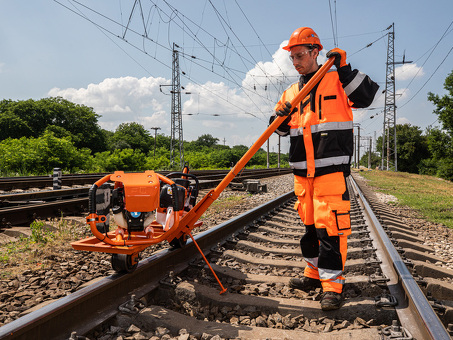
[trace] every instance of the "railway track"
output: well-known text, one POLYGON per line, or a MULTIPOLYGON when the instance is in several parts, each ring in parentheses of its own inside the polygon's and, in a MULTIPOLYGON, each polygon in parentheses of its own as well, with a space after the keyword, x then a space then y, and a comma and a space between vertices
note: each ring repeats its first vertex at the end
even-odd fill
MULTIPOLYGON (((86 185, 83 187, 68 188, 57 190, 51 190, 33 191, 17 193, 6 193, 0 196, 0 228, 9 228, 12 226, 27 226, 36 219, 44 219, 72 215, 79 215, 87 212, 88 202, 88 194, 89 186, 106 174, 89 174, 84 176, 80 175, 67 175, 63 176, 62 182, 65 187, 86 185)), ((52 178, 43 176, 31 177, 5 178, 0 178, 0 190, 26 190, 32 188, 39 188, 52 187, 52 178)), ((235 179, 235 183, 240 183, 245 180, 252 179, 259 179, 289 173, 290 169, 247 169, 241 172, 235 179)), ((199 179, 199 185, 200 189, 209 189, 215 187, 223 178, 229 172, 225 170, 211 170, 207 171, 192 171, 199 179)), ((164 175, 170 172, 162 172, 164 175)))
MULTIPOLYGON (((5 192, 16 190, 26 190, 32 188, 45 188, 53 186, 53 178, 50 174, 49 176, 32 176, 10 177, 0 177, 0 191, 5 192)), ((62 186, 90 185, 106 175, 108 173, 100 173, 98 174, 64 174, 61 178, 62 186)), ((243 169, 236 179, 256 178, 267 177, 271 172, 289 173, 290 169, 281 168, 279 169, 243 169)), ((229 172, 226 170, 194 170, 190 172, 204 180, 215 180, 222 179, 229 172)), ((159 171, 160 174, 167 175, 171 171, 159 171)))
POLYGON ((32 338, 61 339, 83 335, 91 339, 111 339, 121 335, 148 338, 157 334, 159 339, 167 332, 175 337, 212 339, 216 335, 220 339, 248 338, 253 339, 397 339, 450 339, 453 321, 453 272, 433 263, 441 264, 428 248, 424 247, 410 229, 389 213, 386 207, 376 202, 361 181, 351 181, 353 232, 348 241, 348 259, 346 266, 345 305, 337 311, 322 312, 319 306, 320 289, 308 293, 288 288, 289 278, 302 276, 304 265, 300 258, 299 241, 304 228, 292 207, 296 198, 291 192, 197 235, 196 239, 228 291, 220 296, 218 286, 190 241, 184 248, 175 250, 163 249, 140 262, 136 271, 130 274, 107 277, 20 318, 0 328, 0 339, 28 339, 32 338))

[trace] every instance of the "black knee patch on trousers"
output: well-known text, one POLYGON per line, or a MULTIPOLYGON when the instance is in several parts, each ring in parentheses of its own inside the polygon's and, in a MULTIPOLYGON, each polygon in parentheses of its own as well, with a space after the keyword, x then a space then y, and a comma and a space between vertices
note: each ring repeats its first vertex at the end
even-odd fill
POLYGON ((342 256, 340 252, 339 236, 329 236, 326 229, 316 229, 316 234, 319 241, 319 249, 318 268, 330 269, 335 270, 339 270, 343 269, 342 256))
POLYGON ((303 236, 300 241, 300 245, 302 254, 303 257, 308 258, 313 258, 318 257, 319 251, 319 244, 316 229, 314 225, 306 225, 306 232, 303 236))

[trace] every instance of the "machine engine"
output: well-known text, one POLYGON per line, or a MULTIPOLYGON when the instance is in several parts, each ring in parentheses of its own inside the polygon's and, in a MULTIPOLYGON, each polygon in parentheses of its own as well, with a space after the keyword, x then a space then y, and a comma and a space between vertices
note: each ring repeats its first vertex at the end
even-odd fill
POLYGON ((166 178, 171 178, 175 183, 171 185, 152 178, 149 182, 147 186, 135 186, 133 182, 126 185, 119 181, 115 182, 115 186, 106 183, 96 190, 96 212, 100 215, 105 215, 107 218, 106 222, 96 224, 97 229, 103 233, 109 231, 109 211, 112 210, 114 219, 117 225, 130 235, 133 232, 138 232, 153 233, 151 225, 154 221, 163 226, 164 232, 173 226, 172 216, 175 211, 181 216, 195 205, 198 194, 198 179, 194 175, 182 172, 175 172, 167 175, 166 178), (195 178, 195 185, 192 185, 188 177, 195 178))

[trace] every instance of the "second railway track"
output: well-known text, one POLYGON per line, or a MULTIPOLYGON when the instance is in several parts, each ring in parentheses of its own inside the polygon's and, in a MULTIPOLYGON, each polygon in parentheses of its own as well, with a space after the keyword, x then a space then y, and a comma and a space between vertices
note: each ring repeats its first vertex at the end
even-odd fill
MULTIPOLYGON (((35 188, 27 192, 3 193, 0 197, 0 229, 4 229, 13 226, 26 226, 36 219, 58 218, 62 216, 82 214, 87 211, 88 203, 88 194, 89 186, 104 175, 90 174, 85 176, 79 175, 67 175, 63 177, 63 184, 67 187, 57 190, 41 190, 37 191, 37 188, 52 187, 52 178, 43 176, 11 178, 0 178, 0 190, 18 190, 23 191, 31 188, 35 188), (78 186, 72 189, 67 186, 78 186), (86 187, 79 187, 84 184, 86 187)), ((250 169, 242 171, 235 179, 236 184, 237 183, 250 179, 259 179, 289 173, 290 169, 283 168, 279 169, 273 168, 271 169, 250 169)), ((210 170, 208 171, 193 171, 197 176, 200 182, 200 189, 214 188, 229 171, 223 170, 210 170)))
POLYGON ((197 339, 393 339, 450 339, 453 320, 453 272, 442 266, 442 260, 432 255, 433 251, 417 240, 417 235, 374 199, 372 193, 366 191, 364 183, 358 180, 349 186, 354 193, 352 203, 353 232, 348 241, 348 259, 345 270, 347 282, 344 288, 345 303, 339 311, 322 312, 319 306, 320 289, 308 293, 289 288, 289 278, 302 276, 304 264, 301 260, 299 241, 304 228, 292 207, 296 198, 290 193, 199 234, 196 238, 228 291, 221 296, 216 282, 198 255, 192 243, 179 250, 161 250, 142 261, 134 273, 108 277, 10 323, 0 328, 0 339, 29 339, 31 335, 41 334, 43 339, 68 339, 72 330, 73 336, 84 335, 91 339, 141 338, 162 337, 167 333, 176 338, 197 339), (365 194, 358 192, 360 186, 365 194), (392 259, 396 252, 399 258, 392 259), (366 194, 368 200, 362 201, 366 194))

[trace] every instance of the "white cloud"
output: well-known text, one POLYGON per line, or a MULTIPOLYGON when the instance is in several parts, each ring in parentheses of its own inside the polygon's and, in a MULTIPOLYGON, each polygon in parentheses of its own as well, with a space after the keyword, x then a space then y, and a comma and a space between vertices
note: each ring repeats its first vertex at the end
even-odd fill
POLYGON ((165 113, 170 105, 170 96, 162 94, 159 89, 159 85, 167 85, 171 82, 163 78, 157 78, 151 77, 138 79, 134 77, 122 77, 120 78, 108 78, 97 84, 90 84, 85 88, 76 89, 72 88, 65 89, 53 88, 48 93, 49 96, 60 96, 70 101, 88 106, 93 107, 96 113, 102 116, 99 120, 101 126, 106 129, 113 130, 120 124, 125 122, 137 121, 144 124, 147 129, 152 125, 166 123, 165 113))
POLYGON ((5 63, 0 62, 0 73, 2 73, 4 69, 5 65, 5 63))
MULTIPOLYGON (((221 82, 208 81, 201 85, 187 83, 182 93, 183 135, 185 140, 194 140, 203 134, 210 134, 230 146, 240 144, 251 146, 266 128, 275 103, 282 92, 293 82, 297 81, 298 75, 288 57, 288 53, 280 48, 272 56, 272 60, 267 62, 259 62, 245 74, 240 88, 221 82)), ((169 88, 164 86, 161 93, 159 86, 172 84, 170 80, 159 77, 138 78, 132 77, 123 77, 119 78, 108 78, 97 84, 90 84, 85 88, 50 89, 48 96, 60 96, 73 102, 93 107, 96 113, 101 115, 99 122, 101 127, 113 131, 121 123, 134 121, 140 123, 147 129, 156 126, 161 128, 160 134, 170 135, 170 123, 171 98, 169 88)))
POLYGON ((397 124, 403 125, 406 124, 411 124, 411 121, 408 119, 404 117, 397 117, 397 124))
POLYGON ((394 71, 395 71, 395 79, 398 81, 403 81, 411 79, 414 77, 420 77, 424 75, 424 73, 423 68, 418 66, 415 64, 403 64, 403 65, 396 67, 394 71))
POLYGON ((218 121, 210 120, 202 120, 201 123, 201 125, 209 128, 215 128, 230 129, 236 127, 236 124, 235 124, 231 122, 227 122, 216 120, 218 121))

